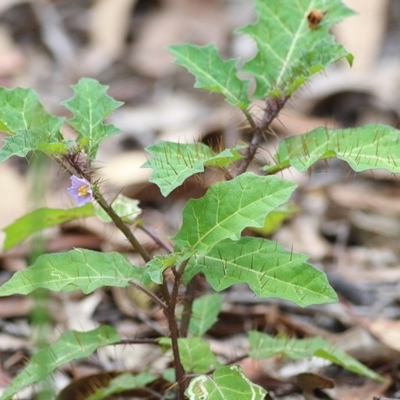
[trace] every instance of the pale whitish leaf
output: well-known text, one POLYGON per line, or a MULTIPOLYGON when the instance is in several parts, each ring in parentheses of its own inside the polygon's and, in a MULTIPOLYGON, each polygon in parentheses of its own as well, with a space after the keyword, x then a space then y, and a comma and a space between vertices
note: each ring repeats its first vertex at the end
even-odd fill
POLYGON ((81 78, 77 84, 72 86, 75 95, 70 99, 64 102, 63 105, 74 114, 73 118, 66 120, 78 133, 78 142, 82 144, 85 151, 91 159, 95 158, 98 147, 102 140, 108 137, 119 133, 119 129, 110 124, 104 124, 104 119, 112 113, 116 108, 120 107, 123 103, 113 99, 106 94, 108 86, 102 85, 96 80, 88 78, 81 78))
POLYGON ((354 13, 344 6, 340 0, 295 0, 275 1, 255 0, 255 7, 258 18, 257 22, 238 30, 238 32, 248 35, 257 43, 258 51, 254 58, 244 64, 242 70, 250 73, 255 77, 256 85, 254 96, 258 98, 263 98, 267 96, 289 96, 315 73, 320 71, 334 62, 346 57, 350 63, 353 57, 340 45, 336 44, 333 37, 329 32, 333 24, 340 22, 344 18, 354 13), (320 11, 325 14, 319 24, 313 28, 309 26, 307 17, 312 10, 320 11))
POLYGON ((206 333, 211 326, 217 321, 219 312, 221 311, 222 306, 223 296, 218 294, 208 294, 210 295, 205 295, 197 299, 193 302, 192 311, 189 326, 189 332, 194 336, 201 336, 206 333))
POLYGON ((30 360, 23 370, 14 378, 9 386, 4 391, 0 400, 8 400, 19 391, 29 385, 40 381, 45 378, 61 365, 68 363, 76 359, 87 357, 93 353, 97 348, 119 342, 121 340, 115 329, 109 326, 102 326, 94 330, 86 332, 69 331, 62 335, 55 343, 44 349, 38 351, 30 360))
POLYGON ((203 172, 205 165, 212 167, 213 166, 225 167, 229 164, 243 157, 238 152, 243 146, 237 146, 232 149, 227 149, 220 153, 216 153, 209 147, 201 143, 193 143, 183 144, 172 142, 160 142, 145 149, 153 156, 141 167, 146 168, 152 168, 153 171, 149 180, 154 183, 159 187, 162 194, 166 196, 173 190, 179 186, 189 177, 197 173, 203 172))
POLYGON ((184 278, 187 283, 193 276, 200 273, 204 274, 208 282, 214 289, 219 291, 235 284, 247 283, 258 297, 275 297, 291 301, 301 306, 333 302, 337 301, 336 293, 330 286, 325 274, 306 262, 308 256, 287 251, 275 242, 259 238, 244 237, 234 242, 228 239, 216 244, 206 255, 193 255, 186 268, 184 278))
POLYGON ((252 173, 245 173, 229 181, 215 184, 208 190, 205 196, 199 199, 191 199, 186 205, 183 211, 183 221, 181 229, 174 238, 178 248, 196 250, 199 256, 207 253, 212 246, 227 238, 238 240, 243 229, 247 227, 262 227, 268 213, 287 201, 296 187, 294 183, 273 176, 265 177, 256 175, 252 173))
POLYGON ((262 359, 269 358, 276 355, 283 355, 294 360, 298 360, 315 356, 328 360, 346 369, 379 381, 385 381, 382 377, 374 372, 358 361, 344 352, 336 348, 330 343, 321 337, 317 337, 304 339, 293 339, 285 337, 274 338, 267 334, 256 331, 250 331, 249 336, 249 340, 251 348, 249 353, 250 357, 257 359, 262 359))
POLYGON ((240 366, 235 365, 231 366, 226 366, 216 369, 212 376, 206 375, 201 375, 192 379, 188 387, 185 392, 185 395, 191 400, 230 400, 234 399, 259 400, 264 400, 267 391, 261 387, 251 382, 244 374, 240 366))
MULTIPOLYGON (((201 338, 198 337, 194 338, 179 338, 178 341, 179 353, 184 370, 189 373, 205 373, 212 369, 213 369, 220 365, 215 356, 210 349, 209 343, 201 338)), ((167 338, 161 338, 158 340, 161 345, 171 347, 171 339, 167 338)))
POLYGON ((292 166, 301 171, 305 171, 320 159, 337 158, 346 161, 354 171, 361 171, 372 169, 385 169, 394 173, 400 172, 400 154, 399 150, 400 140, 400 131, 392 127, 378 124, 372 124, 361 127, 344 129, 331 129, 320 127, 301 136, 294 136, 281 141, 276 157, 277 164, 273 166, 265 166, 265 170, 271 173, 292 166))
POLYGON ((219 54, 218 50, 214 44, 203 46, 198 46, 190 44, 182 44, 180 45, 174 45, 167 48, 170 53, 176 57, 175 64, 179 65, 185 68, 196 77, 195 87, 206 89, 212 92, 220 93, 224 95, 227 102, 232 105, 245 110, 250 104, 247 94, 249 83, 248 81, 242 80, 237 77, 237 59, 223 60, 219 54))
POLYGON ((5 282, 0 288, 0 296, 7 296, 13 294, 27 294, 37 289, 42 288, 54 291, 62 291, 66 292, 80 289, 85 293, 90 293, 102 286, 124 287, 128 285, 131 280, 145 284, 151 283, 144 269, 133 265, 123 256, 118 252, 103 253, 82 249, 75 249, 65 253, 44 254, 38 257, 34 264, 26 269, 16 272, 9 281, 5 282))
POLYGON ((41 208, 33 211, 23 216, 8 226, 2 229, 6 235, 6 238, 4 244, 4 250, 8 250, 21 242, 32 234, 49 227, 56 226, 75 219, 94 216, 93 205, 90 203, 82 207, 78 207, 70 209, 61 209, 41 208))
MULTIPOLYGON (((120 194, 113 200, 111 205, 113 209, 122 220, 126 223, 132 223, 135 221, 142 211, 139 205, 139 200, 129 198, 121 194, 120 194)), ((108 214, 99 206, 96 206, 94 210, 95 214, 101 221, 106 222, 112 222, 112 220, 108 214)))

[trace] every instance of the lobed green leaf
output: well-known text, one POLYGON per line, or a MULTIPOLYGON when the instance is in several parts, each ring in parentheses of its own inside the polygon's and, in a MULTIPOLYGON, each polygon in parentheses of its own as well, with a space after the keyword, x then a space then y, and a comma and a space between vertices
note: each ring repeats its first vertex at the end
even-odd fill
POLYGON ((237 59, 223 60, 219 54, 218 50, 214 44, 204 46, 200 46, 189 44, 172 45, 167 48, 170 53, 176 57, 175 64, 184 67, 196 77, 195 87, 209 90, 209 91, 223 94, 228 103, 243 110, 247 109, 250 104, 247 94, 249 82, 239 79, 237 75, 238 70, 236 65, 237 59))
POLYGON ((277 164, 273 166, 265 166, 265 170, 271 173, 292 166, 301 171, 305 171, 320 159, 337 158, 346 161, 354 171, 361 171, 372 169, 385 169, 394 173, 400 172, 400 154, 398 150, 400 142, 400 131, 392 127, 378 124, 370 124, 362 127, 342 129, 331 129, 320 127, 301 136, 294 136, 281 141, 276 157, 277 164))
POLYGON ((263 400, 267 392, 266 390, 248 380, 248 379, 244 374, 240 366, 233 365, 231 366, 224 366, 216 369, 212 376, 206 375, 201 375, 193 378, 185 392, 185 395, 191 400, 201 400, 205 399, 210 400, 230 400, 235 399, 258 400, 263 400))
POLYGON ((54 291, 62 291, 67 292, 75 290, 82 290, 85 294, 90 293, 100 287, 106 286, 121 287, 128 286, 130 281, 134 280, 145 285, 149 284, 150 280, 144 269, 133 265, 123 256, 118 252, 103 253, 82 249, 75 249, 65 253, 45 254, 38 257, 34 264, 25 270, 19 271, 13 275, 11 279, 0 286, 0 296, 6 296, 14 294, 27 294, 39 288, 48 289, 54 291))
POLYGON ((7 89, 0 87, 0 130, 9 134, 10 136, 4 138, 4 144, 0 150, 0 162, 4 161, 14 155, 24 158, 31 151, 39 150, 50 154, 54 153, 65 154, 67 150, 67 145, 62 142, 62 136, 60 130, 63 123, 63 118, 53 116, 46 112, 39 100, 38 95, 33 89, 25 89, 19 88, 7 89))
POLYGON ((160 189, 162 194, 166 196, 173 190, 179 186, 189 177, 197 173, 203 172, 205 166, 216 166, 223 167, 243 157, 237 152, 244 146, 237 146, 232 149, 227 149, 218 154, 214 152, 211 148, 201 143, 182 144, 173 142, 162 142, 147 147, 146 151, 150 153, 153 157, 143 164, 142 168, 152 168, 153 172, 149 180, 157 185, 160 189))
POLYGON ((115 329, 109 326, 102 326, 91 331, 85 332, 69 331, 64 334, 52 345, 47 348, 38 351, 31 359, 23 370, 14 378, 9 386, 4 391, 0 400, 8 400, 19 391, 29 385, 38 382, 46 377, 60 366, 76 359, 87 357, 100 347, 116 343, 121 340, 115 329))
POLYGON ((290 96, 296 89, 313 75, 331 64, 346 57, 351 64, 352 57, 341 45, 335 44, 334 37, 328 33, 332 25, 339 22, 344 18, 355 14, 344 6, 340 0, 332 0, 328 2, 324 0, 295 0, 275 1, 255 0, 255 9, 258 16, 257 22, 236 31, 250 36, 257 43, 258 51, 255 57, 243 65, 242 70, 250 73, 255 77, 256 85, 254 96, 262 99, 268 96, 290 96), (314 9, 325 13, 320 23, 315 28, 309 27, 307 16, 314 9))
POLYGON ((66 120, 78 133, 78 142, 83 144, 83 147, 91 160, 95 158, 99 145, 103 139, 120 132, 114 125, 103 123, 104 119, 113 112, 116 108, 120 107, 123 103, 115 100, 106 94, 108 86, 102 85, 96 80, 88 78, 81 78, 77 84, 72 86, 75 95, 70 99, 64 102, 63 105, 74 114, 73 118, 66 120))
POLYGON ((183 221, 181 229, 174 238, 177 247, 197 252, 199 256, 207 253, 211 247, 225 239, 238 240, 243 229, 247 227, 262 227, 268 213, 287 201, 296 187, 294 183, 273 176, 265 177, 256 175, 252 173, 245 173, 230 181, 218 183, 209 188, 205 196, 199 199, 190 199, 183 210, 183 221))
POLYGON ((274 338, 267 334, 255 331, 249 332, 249 340, 251 348, 249 354, 252 358, 259 359, 265 359, 280 354, 285 356, 294 360, 298 360, 315 356, 331 361, 331 362, 351 371, 378 381, 385 381, 382 377, 371 370, 344 352, 335 348, 327 341, 320 337, 301 339, 291 339, 286 337, 274 338))
POLYGON ((239 240, 234 242, 229 239, 220 242, 213 247, 204 255, 194 255, 190 260, 185 270, 184 277, 186 282, 199 273, 204 274, 208 282, 215 290, 220 291, 235 284, 247 283, 258 297, 275 297, 291 301, 303 307, 313 304, 329 303, 337 301, 336 293, 330 286, 325 274, 306 262, 308 258, 306 255, 293 253, 285 250, 275 242, 259 238, 243 237, 239 240))

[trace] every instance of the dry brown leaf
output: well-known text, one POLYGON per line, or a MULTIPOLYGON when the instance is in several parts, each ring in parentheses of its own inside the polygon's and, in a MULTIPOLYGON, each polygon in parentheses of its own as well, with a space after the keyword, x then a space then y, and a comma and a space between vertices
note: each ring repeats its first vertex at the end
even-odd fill
MULTIPOLYGON (((23 215, 28 211, 28 204, 27 200, 28 196, 28 190, 26 181, 9 162, 0 163, 0 184, 3 189, 3 195, 0 196, 0 229, 5 227, 23 215)), ((0 254, 2 250, 3 242, 5 238, 3 233, 0 237, 1 242, 0 245, 0 254)))
POLYGON ((1 56, 0 61, 0 77, 10 75, 14 75, 20 72, 24 65, 25 59, 24 55, 14 42, 10 33, 8 29, 4 25, 0 25, 0 52, 1 56))
POLYGON ((386 17, 388 6, 388 0, 383 0, 379 1, 373 0, 344 0, 344 4, 358 13, 357 15, 347 19, 335 27, 335 32, 341 42, 345 44, 346 49, 355 56, 354 63, 352 67, 358 71, 371 68, 376 62, 383 42, 386 26, 386 17))
POLYGON ((97 74, 123 54, 125 47, 125 42, 128 32, 131 19, 131 11, 138 0, 97 0, 92 7, 90 13, 89 35, 90 39, 90 46, 83 62, 83 69, 88 75, 97 74))
MULTIPOLYGON (((372 337, 372 335, 362 326, 357 325, 341 333, 332 335, 330 339, 335 347, 348 353, 359 361, 369 365, 381 362, 391 362, 398 359, 398 354, 372 337)), ((364 325, 364 318, 362 321, 364 325)))
POLYGON ((189 41, 198 44, 207 44, 213 41, 223 52, 226 47, 227 29, 228 22, 220 2, 212 0, 175 0, 169 2, 158 12, 148 17, 145 25, 139 35, 138 39, 134 44, 131 53, 131 64, 144 75, 157 78, 163 77, 169 74, 174 68, 172 64, 173 58, 164 48, 169 45, 189 41))
POLYGON ((367 380, 363 385, 359 386, 352 387, 347 385, 343 385, 337 384, 335 389, 331 392, 334 393, 333 398, 339 400, 369 400, 381 394, 384 394, 391 384, 390 377, 386 376, 387 381, 383 383, 372 380, 367 380))
POLYGON ((3 351, 7 351, 7 352, 30 348, 30 345, 28 340, 9 335, 10 334, 0 333, 0 350, 3 351))
POLYGON ((19 4, 25 3, 29 3, 31 1, 29 0, 2 0, 0 4, 0 14, 1 14, 10 8, 19 4))
POLYGON ((33 301, 31 297, 25 296, 9 296, 0 298, 0 318, 15 318, 24 316, 28 315, 32 307, 33 301))
POLYGON ((366 322, 369 330, 383 343, 387 346, 399 352, 400 352, 400 321, 394 320, 378 319, 370 322, 366 322))
POLYGON ((282 227, 275 235, 276 239, 287 249, 293 249, 294 252, 306 253, 315 259, 320 259, 327 256, 331 253, 331 246, 327 241, 323 239, 319 233, 318 221, 313 216, 307 215, 298 215, 287 225, 282 227))
POLYGON ((369 210, 383 213, 387 215, 400 215, 400 203, 396 194, 399 190, 392 189, 392 195, 379 191, 370 186, 361 184, 347 183, 349 184, 341 184, 333 185, 327 188, 327 192, 330 198, 339 205, 349 209, 354 209, 369 210))
POLYGON ((124 152, 111 159, 110 161, 97 171, 97 176, 100 177, 106 188, 112 188, 112 190, 118 191, 127 186, 147 183, 152 171, 150 168, 139 168, 148 160, 146 153, 142 150, 140 151, 136 151, 124 152))

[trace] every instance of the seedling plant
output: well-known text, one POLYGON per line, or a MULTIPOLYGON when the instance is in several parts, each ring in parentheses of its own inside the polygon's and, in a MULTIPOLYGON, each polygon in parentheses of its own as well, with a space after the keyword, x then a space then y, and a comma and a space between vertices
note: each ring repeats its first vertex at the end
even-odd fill
MULTIPOLYGON (((0 296, 27 295, 39 289, 60 292, 81 291, 87 295, 102 287, 132 287, 148 296, 165 315, 169 325, 164 336, 152 341, 155 346, 160 346, 171 354, 171 367, 163 376, 170 384, 159 396, 163 398, 220 400, 225 399, 264 399, 267 390, 249 381, 239 365, 222 363, 211 350, 205 335, 216 321, 223 302, 220 292, 238 284, 246 284, 260 298, 273 297, 293 302, 300 306, 336 302, 337 298, 324 273, 307 262, 309 256, 284 249, 278 242, 259 237, 241 236, 245 228, 262 228, 275 211, 289 200, 296 187, 295 182, 275 176, 278 172, 292 167, 304 172, 319 160, 335 157, 345 161, 356 171, 381 168, 400 173, 399 131, 388 126, 369 125, 353 129, 329 129, 324 127, 281 140, 272 163, 265 164, 257 174, 247 171, 271 125, 291 96, 315 74, 337 61, 352 63, 352 56, 329 34, 332 27, 353 13, 338 0, 290 0, 280 1, 254 0, 257 21, 234 32, 252 38, 258 49, 251 60, 223 59, 215 45, 200 46, 189 44, 172 45, 167 49, 175 58, 175 63, 187 69, 195 78, 195 87, 218 93, 235 109, 241 112, 251 131, 249 144, 215 150, 201 143, 159 142, 146 148, 149 157, 143 168, 152 168, 150 181, 158 186, 163 196, 167 196, 190 177, 207 169, 221 169, 225 179, 211 185, 203 197, 189 200, 183 210, 181 227, 172 238, 151 237, 160 248, 159 254, 149 254, 134 233, 142 222, 137 201, 120 195, 110 200, 105 194, 101 177, 92 166, 103 140, 120 132, 116 127, 104 122, 105 118, 123 104, 107 96, 107 87, 92 79, 82 78, 73 88, 74 96, 62 104, 74 115, 67 119, 48 114, 39 101, 37 93, 30 89, 0 89, 0 129, 8 134, 0 151, 1 163, 13 156, 24 157, 38 153, 45 154, 70 175, 71 185, 68 192, 76 202, 76 208, 64 209, 38 208, 5 228, 5 250, 9 250, 38 231, 79 218, 97 216, 106 223, 113 223, 143 260, 143 265, 134 265, 120 252, 98 252, 80 248, 61 253, 42 254, 27 269, 17 272, 0 287, 0 296), (194 297, 191 283, 202 275, 215 293, 194 297), (77 132, 76 140, 66 140, 61 132, 65 122, 77 132), (263 101, 263 116, 257 119, 254 104, 258 100, 263 101)), ((127 343, 112 326, 103 325, 91 331, 67 331, 56 342, 38 351, 4 391, 0 400, 10 399, 26 386, 43 381, 61 365, 90 355, 100 347, 127 343)), ((383 380, 379 375, 321 338, 296 339, 270 336, 262 332, 250 331, 248 335, 248 357, 261 360, 279 354, 295 359, 317 356, 372 379, 383 380)), ((160 377, 149 370, 134 374, 128 373, 112 380, 108 388, 99 389, 90 399, 100 399, 124 389, 142 388, 160 377)))

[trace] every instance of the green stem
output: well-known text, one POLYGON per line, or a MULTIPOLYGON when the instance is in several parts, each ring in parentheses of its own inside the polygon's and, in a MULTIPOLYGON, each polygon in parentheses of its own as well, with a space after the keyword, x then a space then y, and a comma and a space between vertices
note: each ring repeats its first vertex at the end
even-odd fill
POLYGON ((272 166, 266 166, 264 169, 268 175, 272 175, 282 171, 285 169, 289 168, 291 166, 289 160, 287 160, 283 162, 272 166))

